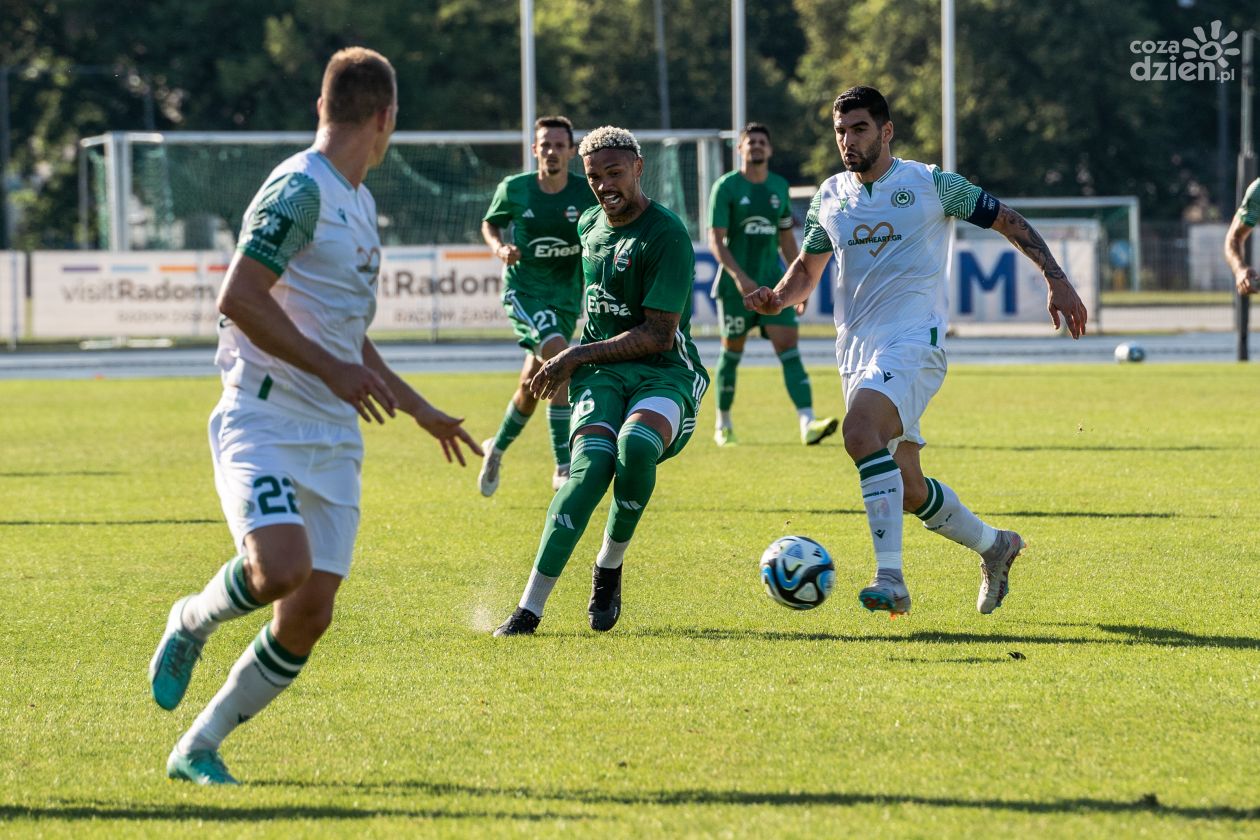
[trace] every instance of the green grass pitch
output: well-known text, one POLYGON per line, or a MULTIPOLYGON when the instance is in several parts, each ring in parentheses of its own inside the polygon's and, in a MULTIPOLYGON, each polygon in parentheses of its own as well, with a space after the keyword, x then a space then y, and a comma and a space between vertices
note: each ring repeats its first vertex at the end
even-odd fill
MULTIPOLYGON (((855 595, 873 566, 854 470, 837 439, 805 449, 776 369, 742 370, 735 416, 741 447, 713 447, 711 394, 688 450, 661 468, 656 493, 627 559, 623 619, 611 634, 595 635, 584 624, 590 569, 607 505, 598 510, 534 638, 493 640, 487 632, 511 611, 527 576, 550 495, 550 453, 541 416, 506 456, 501 490, 489 501, 476 493, 476 463, 460 471, 408 420, 368 430, 362 531, 333 627, 292 689, 224 743, 224 758, 245 787, 211 791, 165 781, 164 758, 263 620, 255 615, 227 626, 212 639, 182 707, 168 714, 150 700, 145 669, 173 599, 198 588, 232 551, 211 481, 204 424, 219 391, 216 379, 0 383, 0 804, 0 833, 57 837, 453 836, 692 837, 1256 836, 1260 829, 1260 514, 1255 501, 1260 372, 1252 365, 956 367, 926 415, 924 464, 991 523, 1020 530, 1031 545, 1012 571, 1012 593, 993 617, 975 613, 978 567, 972 554, 906 520, 907 573, 915 609, 897 622, 861 609, 855 595), (799 614, 776 605, 760 589, 756 563, 765 544, 785 533, 807 534, 827 546, 837 563, 837 589, 822 608, 799 614)), ((510 374, 412 377, 437 404, 462 414, 479 441, 494 430, 515 379, 510 374)), ((841 404, 835 370, 813 371, 819 413, 841 404)))

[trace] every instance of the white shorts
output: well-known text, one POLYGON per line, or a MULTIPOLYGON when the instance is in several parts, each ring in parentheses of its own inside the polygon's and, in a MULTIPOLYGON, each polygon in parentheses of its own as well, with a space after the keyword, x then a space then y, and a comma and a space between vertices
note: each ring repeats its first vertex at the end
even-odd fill
POLYGON ((230 388, 212 412, 209 423, 209 437, 217 492, 235 544, 243 552, 245 536, 258 528, 280 524, 300 524, 306 529, 314 569, 346 577, 349 572, 360 516, 360 471, 364 451, 359 428, 302 419, 253 405, 230 388))
POLYGON ((888 451, 894 452, 899 442, 905 440, 923 446, 926 442, 920 432, 920 420, 930 400, 942 386, 947 369, 946 350, 932 341, 935 331, 922 330, 922 336, 902 336, 878 347, 852 340, 838 350, 838 359, 847 410, 860 389, 870 389, 885 395, 897 408, 903 428, 901 436, 889 442, 888 451))

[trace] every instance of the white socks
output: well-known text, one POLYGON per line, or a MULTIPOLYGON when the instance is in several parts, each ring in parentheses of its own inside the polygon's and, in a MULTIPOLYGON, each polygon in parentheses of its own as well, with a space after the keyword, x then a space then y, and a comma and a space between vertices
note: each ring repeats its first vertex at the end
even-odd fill
POLYGON ((230 732, 259 713, 294 680, 308 659, 288 652, 275 641, 268 622, 233 666, 224 685, 178 742, 177 749, 184 754, 206 749, 216 750, 230 732))
POLYGON ((611 569, 620 567, 623 563, 625 551, 629 544, 629 540, 622 542, 615 541, 605 532, 602 545, 595 562, 601 568, 611 569))
POLYGON ((242 554, 229 561, 213 576, 200 593, 194 596, 185 603, 181 620, 185 630, 203 641, 224 621, 242 616, 263 606, 251 596, 247 585, 244 564, 245 559, 242 554))
POLYGON ((518 606, 527 610, 541 618, 547 600, 559 578, 543 574, 534 566, 518 606))
POLYGON ((982 553, 992 547, 997 537, 997 530, 985 523, 960 502, 959 498, 951 488, 935 479, 927 478, 928 497, 924 504, 914 514, 923 521, 925 527, 977 552, 982 553))
POLYGON ((875 552, 877 570, 901 571, 902 566, 902 504, 904 485, 901 471, 887 449, 882 449, 856 462, 859 472, 861 489, 875 552))

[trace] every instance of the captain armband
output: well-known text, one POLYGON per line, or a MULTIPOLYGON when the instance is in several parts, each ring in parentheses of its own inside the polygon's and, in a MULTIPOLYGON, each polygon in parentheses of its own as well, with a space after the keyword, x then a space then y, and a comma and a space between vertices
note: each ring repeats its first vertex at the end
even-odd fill
POLYGON ((966 221, 978 227, 985 228, 990 228, 996 220, 1001 206, 998 200, 984 190, 980 190, 973 212, 967 217, 966 221))

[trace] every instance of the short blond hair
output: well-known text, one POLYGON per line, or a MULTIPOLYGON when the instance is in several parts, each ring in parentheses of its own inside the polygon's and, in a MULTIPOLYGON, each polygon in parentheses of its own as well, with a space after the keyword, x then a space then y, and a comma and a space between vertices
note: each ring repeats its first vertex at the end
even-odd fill
POLYGON ((340 50, 331 57, 325 69, 321 89, 325 118, 332 123, 361 124, 382 110, 390 107, 394 103, 396 92, 396 74, 388 59, 376 51, 362 47, 349 47, 340 50))
POLYGON ((632 133, 625 129, 612 126, 603 126, 593 130, 584 136, 579 147, 579 156, 586 157, 597 151, 608 149, 619 149, 631 151, 636 157, 642 157, 640 145, 632 133))

